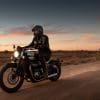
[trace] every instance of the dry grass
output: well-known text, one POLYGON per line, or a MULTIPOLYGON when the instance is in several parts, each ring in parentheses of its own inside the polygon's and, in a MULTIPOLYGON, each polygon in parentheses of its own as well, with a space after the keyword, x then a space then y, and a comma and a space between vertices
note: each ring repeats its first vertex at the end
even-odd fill
POLYGON ((94 62, 100 60, 100 52, 98 51, 56 51, 52 53, 53 58, 61 58, 63 61, 63 65, 67 65, 72 64, 76 65, 82 63, 94 62))
MULTIPOLYGON (((94 62, 100 60, 100 52, 98 51, 53 51, 52 54, 52 58, 59 58, 63 60, 63 65, 72 65, 72 64, 76 65, 82 63, 94 62)), ((5 63, 10 61, 10 57, 12 53, 13 52, 0 52, 0 65, 1 65, 5 63)))

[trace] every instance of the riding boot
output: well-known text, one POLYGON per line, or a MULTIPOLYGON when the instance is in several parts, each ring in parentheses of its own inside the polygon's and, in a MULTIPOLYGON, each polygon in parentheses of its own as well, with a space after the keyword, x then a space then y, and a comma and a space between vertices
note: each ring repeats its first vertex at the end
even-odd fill
POLYGON ((47 79, 48 77, 48 70, 46 64, 43 68, 44 72, 44 78, 47 79))

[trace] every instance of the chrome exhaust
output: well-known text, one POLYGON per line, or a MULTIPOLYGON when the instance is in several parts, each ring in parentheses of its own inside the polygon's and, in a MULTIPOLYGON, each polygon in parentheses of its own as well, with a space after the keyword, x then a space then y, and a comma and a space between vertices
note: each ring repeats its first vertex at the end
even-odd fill
POLYGON ((58 75, 57 74, 57 73, 49 75, 48 74, 48 78, 50 78, 58 75))

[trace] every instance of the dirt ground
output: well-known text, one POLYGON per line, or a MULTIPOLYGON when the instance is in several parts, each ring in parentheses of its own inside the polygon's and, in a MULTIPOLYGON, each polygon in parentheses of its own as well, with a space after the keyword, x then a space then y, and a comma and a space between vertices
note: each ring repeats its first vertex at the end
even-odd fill
POLYGON ((62 74, 59 80, 55 82, 47 81, 45 81, 37 83, 29 83, 25 82, 22 87, 18 92, 12 94, 8 94, 3 91, 0 88, 0 100, 100 100, 100 61, 96 61, 98 62, 90 63, 75 65, 67 65, 62 67, 62 74))
MULTIPOLYGON (((63 60, 63 65, 62 63, 63 66, 70 65, 78 65, 78 64, 91 62, 100 61, 100 51, 85 51, 81 50, 79 51, 52 51, 52 53, 51 58, 56 59, 57 58, 61 58, 59 59, 63 60)), ((5 63, 8 62, 10 62, 10 58, 12 54, 13 56, 13 52, 3 51, 5 52, 0 52, 0 66, 5 63)))

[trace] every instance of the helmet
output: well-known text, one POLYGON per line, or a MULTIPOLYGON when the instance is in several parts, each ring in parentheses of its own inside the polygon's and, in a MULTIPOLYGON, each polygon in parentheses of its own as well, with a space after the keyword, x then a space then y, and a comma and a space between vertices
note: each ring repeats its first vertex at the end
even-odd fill
POLYGON ((42 35, 43 33, 43 27, 39 25, 37 25, 32 28, 32 32, 34 32, 34 35, 42 35))

